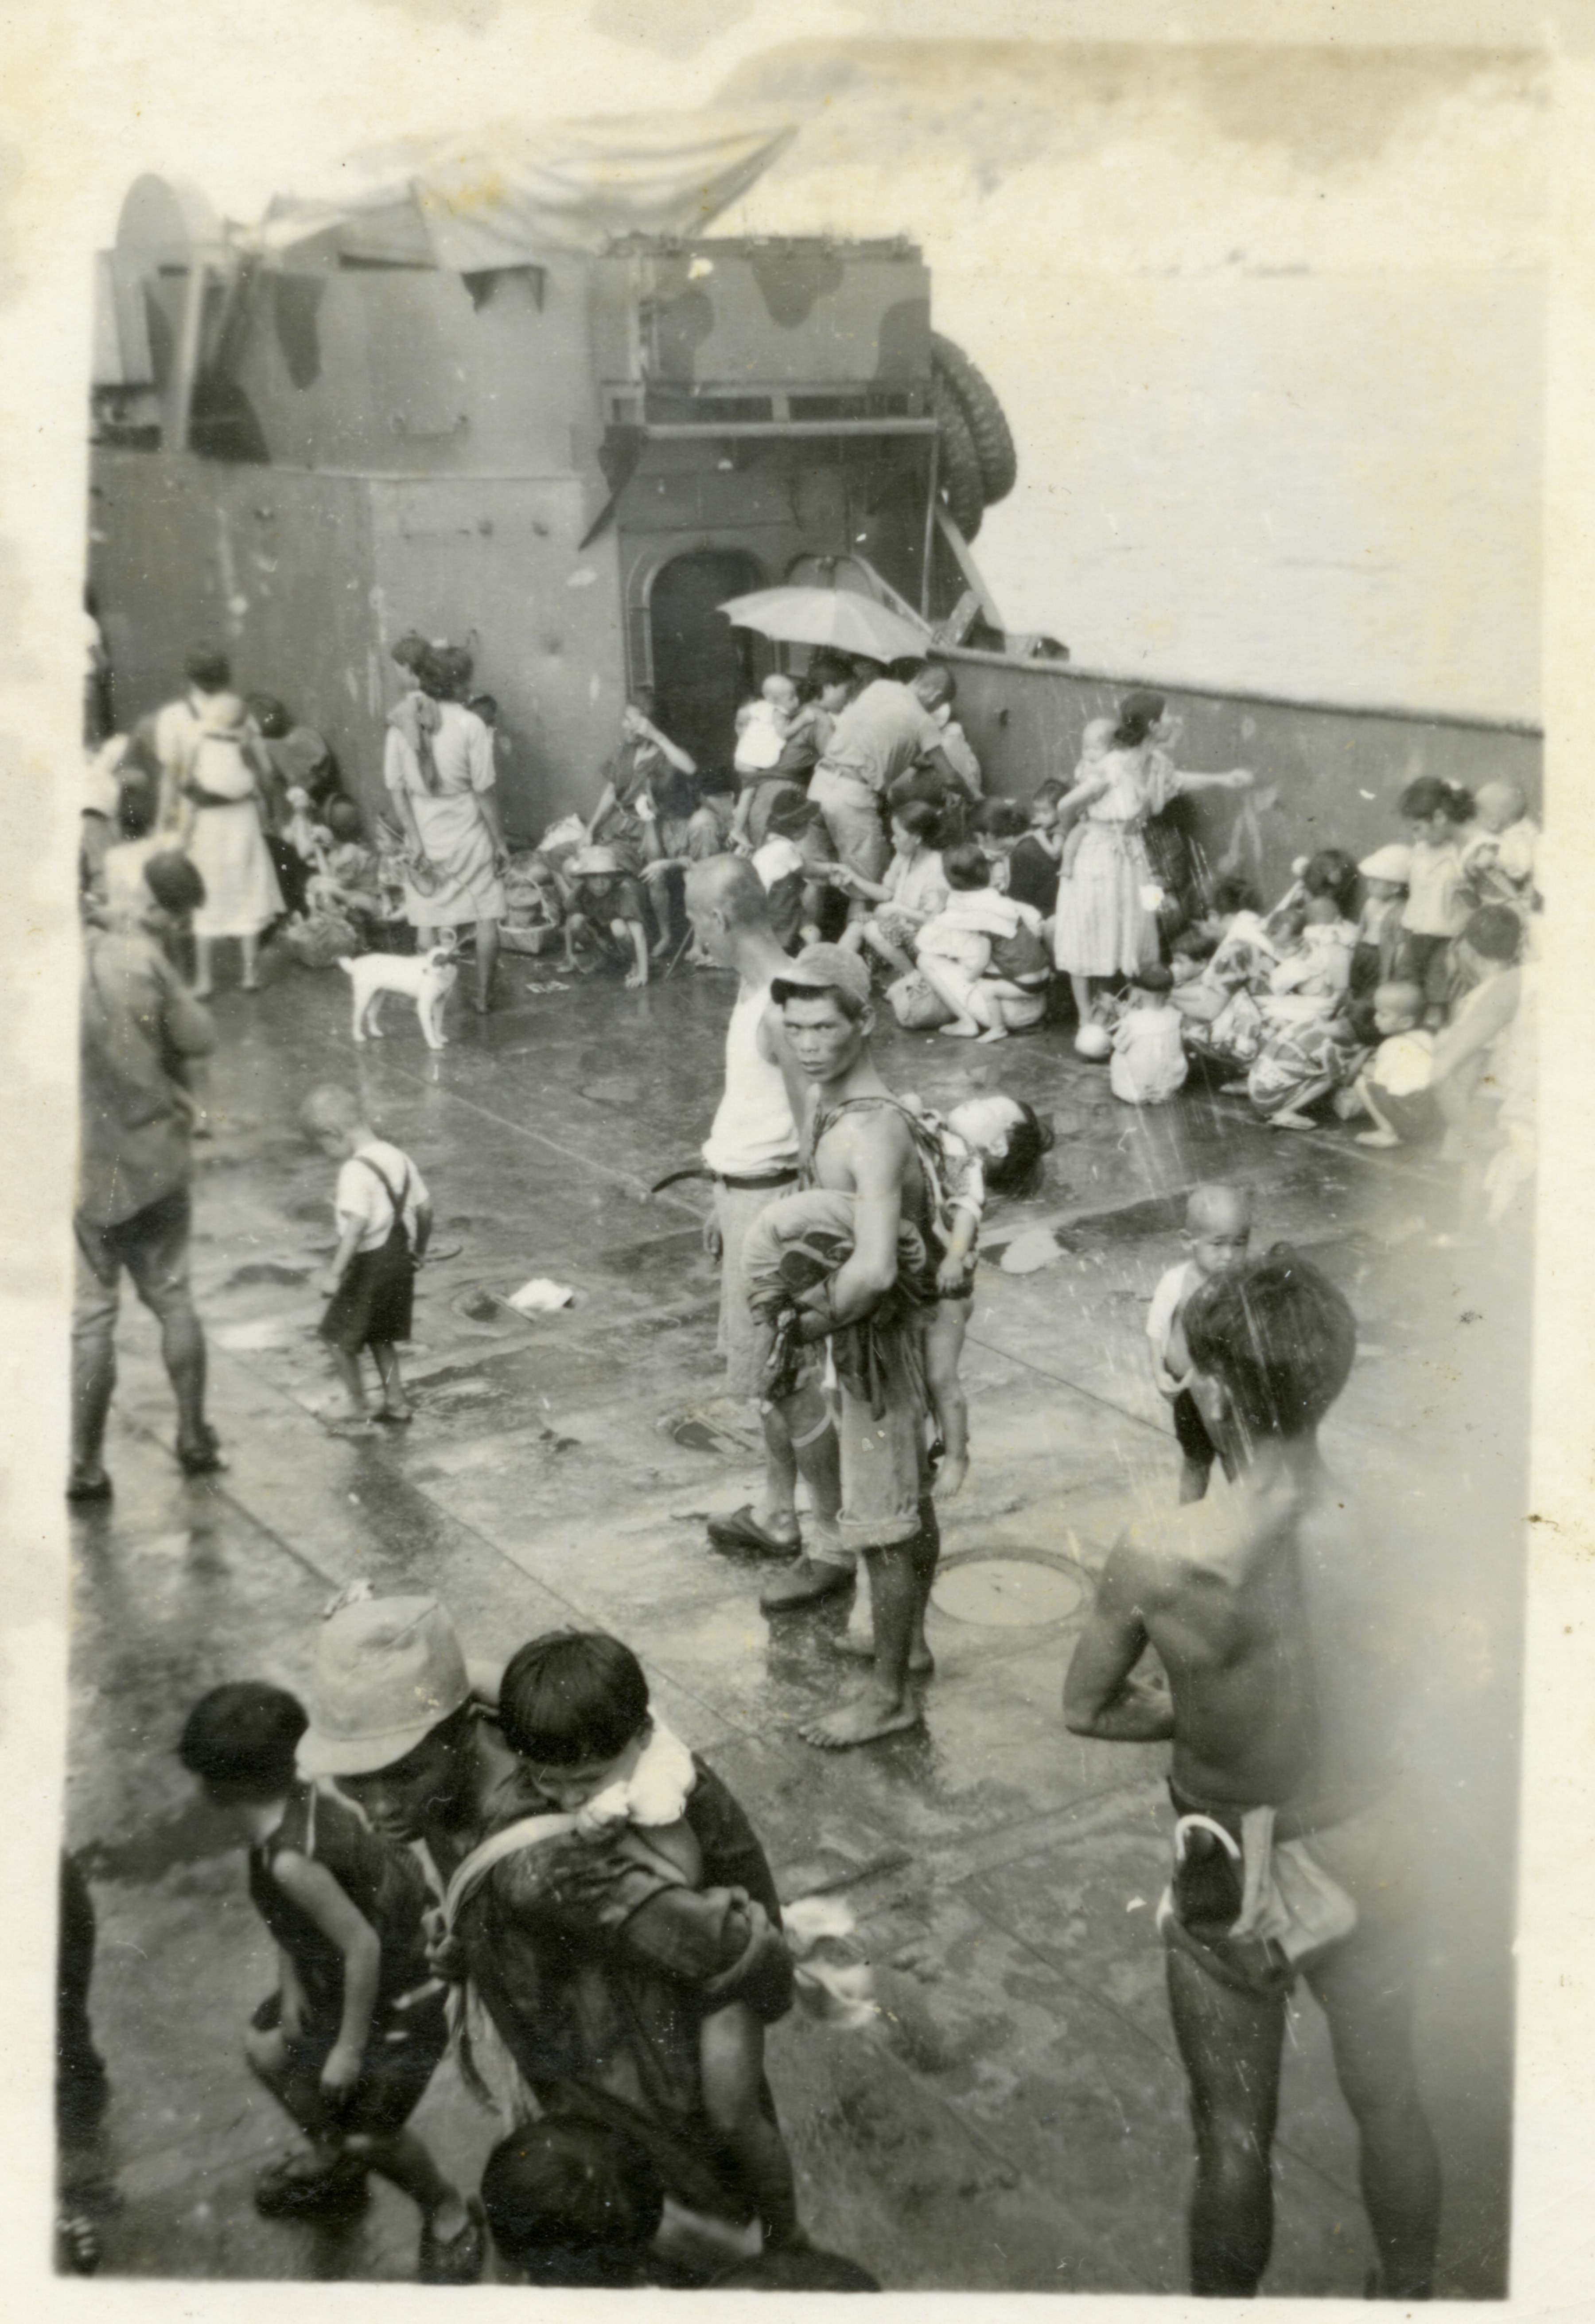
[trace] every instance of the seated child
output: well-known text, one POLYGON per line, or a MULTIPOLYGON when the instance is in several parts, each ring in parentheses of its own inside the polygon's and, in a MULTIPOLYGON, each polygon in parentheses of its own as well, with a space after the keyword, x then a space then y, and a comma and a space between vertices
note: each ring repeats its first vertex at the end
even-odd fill
POLYGON ((1182 1020, 1171 1000, 1175 982, 1170 969, 1153 964, 1139 970, 1131 977, 1129 1000, 1114 1029, 1110 1079, 1112 1094, 1125 1102, 1139 1105, 1161 1103, 1173 1097, 1183 1085, 1189 1071, 1182 1038, 1182 1020))
MULTIPOLYGON (((735 1803, 684 1745, 650 1715, 647 1679, 636 1657, 619 1641, 598 1633, 557 1632, 531 1641, 511 1657, 498 1687, 501 1731, 553 1809, 595 1840, 615 1839, 624 1850, 645 1855, 690 1889, 705 1886, 706 1815, 724 1824, 735 1803)), ((704 2111, 718 2143, 722 2170, 739 2181, 770 2244, 790 2242, 798 2235, 791 2164, 764 2085, 762 2020, 749 2002, 738 1999, 716 2007, 705 1999, 698 2031, 704 2111)))
POLYGON ((1376 1127, 1358 1134, 1358 1142, 1384 1148, 1420 1140, 1437 1126, 1438 1115, 1431 1087, 1434 1034, 1423 1026, 1425 1001, 1421 988, 1410 982, 1382 982, 1374 992, 1374 1026, 1380 1042, 1351 1086, 1345 1114, 1366 1111, 1376 1127))
POLYGON ((968 842, 944 853, 943 869, 950 893, 947 908, 920 928, 916 945, 918 966, 932 990, 954 1016, 944 1029, 954 1036, 995 1041, 1041 1021, 1051 969, 1041 936, 1040 916, 1032 908, 999 894, 990 883, 990 863, 981 846, 968 842), (1000 959, 998 945, 1008 947, 1000 959))
POLYGON ((941 854, 932 844, 940 821, 940 811, 927 800, 909 800, 892 811, 890 827, 894 853, 882 880, 878 883, 846 867, 834 866, 832 879, 857 899, 874 908, 850 920, 841 940, 844 948, 856 952, 866 946, 899 975, 911 974, 914 964, 910 949, 920 929, 947 905, 948 894, 941 854))
POLYGON ((1360 998, 1389 981, 1400 936, 1402 915, 1411 860, 1411 849, 1399 843, 1392 843, 1373 852, 1358 865, 1363 883, 1364 899, 1357 924, 1357 939, 1352 956, 1350 991, 1360 998))
POLYGON ((1268 973, 1266 992, 1259 996, 1265 1019, 1281 1023, 1328 1013, 1323 1003, 1337 1003, 1349 989, 1356 927, 1342 917, 1339 902, 1332 892, 1308 893, 1304 901, 1276 924, 1275 937, 1278 956, 1268 973))
POLYGON ((638 2140, 606 2124, 554 2116, 520 2126, 493 2148, 482 2172, 481 2200, 501 2268, 514 2282, 555 2287, 625 2290, 650 2282, 646 2255, 659 2229, 666 2200, 654 2159, 638 2140))
POLYGON ((737 738, 733 763, 738 775, 748 776, 767 771, 777 765, 798 708, 798 687, 791 677, 774 671, 762 681, 759 697, 739 706, 735 720, 737 738))
POLYGON ((309 2144, 271 2164, 256 2183, 255 2205, 267 2217, 310 2216, 363 2200, 366 2172, 373 2169, 412 2198, 422 2212, 419 2276, 428 2282, 469 2282, 479 2277, 484 2252, 481 2221, 406 2125, 448 2042, 444 1991, 427 1963, 422 1923, 429 1897, 419 1865, 409 1852, 383 1840, 347 1802, 297 1776, 294 1754, 309 1721, 298 1700, 273 1685, 248 1680, 214 1688, 189 1712, 179 1747, 182 1765, 198 1779, 211 1805, 230 1816, 248 1840, 249 1895, 277 1944, 280 1986, 254 2013, 245 2049, 251 2069, 303 2131, 309 2144))
POLYGON ((577 960, 575 947, 578 936, 593 939, 605 954, 618 946, 620 957, 631 957, 623 984, 629 991, 647 985, 650 975, 650 950, 646 905, 640 879, 624 870, 613 848, 589 844, 574 851, 559 874, 567 901, 564 924, 566 955, 559 966, 567 972, 589 973, 598 963, 577 960))
POLYGON ((306 900, 311 918, 334 914, 353 927, 361 945, 369 945, 374 927, 383 915, 375 852, 364 844, 361 812, 354 801, 337 797, 327 803, 326 826, 316 829, 316 865, 306 883, 306 900))
POLYGON ((409 1425, 412 1416, 400 1370, 398 1343, 411 1337, 414 1271, 425 1254, 432 1227, 431 1198, 418 1169, 401 1149, 377 1138, 351 1092, 325 1084, 314 1091, 301 1110, 301 1125, 325 1155, 340 1162, 335 1201, 339 1241, 320 1286, 332 1295, 319 1328, 347 1397, 347 1412, 331 1425, 337 1434, 369 1434, 371 1431, 361 1366, 362 1351, 370 1348, 383 1394, 375 1418, 392 1426, 409 1425))
POLYGON ((1475 908, 1489 903, 1505 903, 1526 914, 1534 908, 1538 827, 1528 816, 1523 788, 1510 779, 1493 779, 1481 786, 1476 796, 1477 825, 1461 849, 1461 881, 1465 897, 1475 908))
POLYGON ((1245 1261, 1251 1234, 1251 1198, 1248 1189, 1216 1183, 1196 1186, 1188 1198, 1182 1241, 1189 1256, 1160 1277, 1146 1317, 1155 1380, 1160 1393, 1170 1402, 1182 1459, 1178 1500, 1183 1504, 1204 1499, 1214 1458, 1221 1460, 1226 1478, 1233 1480, 1233 1463, 1228 1452, 1211 1436, 1189 1386, 1191 1369, 1181 1321, 1185 1308, 1196 1290, 1214 1275, 1245 1261))
POLYGON ((1008 893, 1015 899, 1028 904, 1041 915, 1044 923, 1051 919, 1056 910, 1063 841, 1058 837, 1059 808, 1065 788, 1059 781, 1043 782, 1032 798, 1028 810, 1029 830, 1016 844, 1009 859, 1008 893))

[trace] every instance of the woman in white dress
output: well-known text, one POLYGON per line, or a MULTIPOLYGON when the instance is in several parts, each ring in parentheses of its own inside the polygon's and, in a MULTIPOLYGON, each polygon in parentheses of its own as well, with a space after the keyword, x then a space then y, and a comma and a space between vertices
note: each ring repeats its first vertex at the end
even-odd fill
POLYGON ((245 752, 244 706, 236 696, 224 693, 203 699, 180 789, 178 839, 205 881, 205 901, 193 913, 196 965, 195 998, 205 999, 213 991, 214 945, 218 938, 238 938, 243 952, 242 989, 257 991, 259 940, 263 930, 283 912, 282 899, 264 835, 256 778, 245 752))
POLYGON ((1203 789, 1243 788, 1253 779, 1247 770, 1203 776, 1176 770, 1157 746, 1157 731, 1166 707, 1160 695, 1137 691, 1123 698, 1107 754, 1060 804, 1060 816, 1083 813, 1083 830, 1069 874, 1060 881, 1055 928, 1055 964, 1070 978, 1082 1031, 1093 1025, 1092 981, 1122 981, 1158 960, 1158 935, 1151 867, 1142 834, 1148 820, 1162 812, 1173 795, 1203 789))
POLYGON ((492 733, 484 722, 452 696, 472 675, 469 657, 453 649, 425 650, 415 658, 416 689, 390 713, 383 776, 406 841, 405 911, 423 951, 436 942, 436 931, 475 924, 476 941, 476 1012, 487 1014, 506 904, 503 877, 508 852, 497 807, 492 733))

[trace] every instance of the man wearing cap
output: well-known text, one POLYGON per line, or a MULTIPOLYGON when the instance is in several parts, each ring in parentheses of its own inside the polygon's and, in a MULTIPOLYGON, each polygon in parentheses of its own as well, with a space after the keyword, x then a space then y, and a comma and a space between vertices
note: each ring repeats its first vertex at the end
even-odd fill
MULTIPOLYGON (((918 1724, 922 1714, 912 1675, 930 1669, 922 1623, 940 1549, 926 1443, 927 1406, 918 1308, 934 1299, 934 1259, 925 1282, 899 1282, 899 1229, 911 1224, 931 1250, 935 1184, 920 1151, 926 1133, 882 1081, 869 1049, 873 1021, 868 969, 858 956, 833 944, 810 945, 771 982, 788 1044, 812 1086, 802 1135, 806 1183, 854 1196, 853 1250, 840 1268, 812 1294, 801 1336, 814 1342, 868 1319, 894 1287, 902 1290, 907 1314, 873 1333, 873 1397, 859 1394, 851 1368, 838 1364, 841 1550, 851 1563, 862 1552, 871 1598, 873 1666, 863 1694, 799 1730, 819 1748, 844 1748, 918 1724)), ((822 1543, 802 1563, 823 1582, 822 1543)))
POLYGON ((187 856, 173 852, 152 856, 144 865, 140 913, 87 934, 80 1007, 80 1126, 76 1220, 77 1272, 72 1333, 71 1441, 68 1498, 78 1502, 104 1501, 113 1491, 102 1458, 104 1433, 115 1382, 115 1332, 123 1268, 161 1325, 162 1356, 177 1402, 176 1458, 187 1474, 201 1474, 225 1466, 204 1412, 206 1351, 189 1281, 192 1105, 187 1084, 187 1064, 214 1047, 212 1017, 188 992, 162 947, 204 899, 204 881, 187 856))
POLYGON ((478 1672, 476 1691, 447 1612, 430 1597, 399 1597, 337 1604, 319 1632, 299 1768, 307 1778, 333 1776, 385 1837, 421 1844, 448 1902, 438 1965, 468 1986, 467 2027, 485 2015, 507 2058, 498 2070, 475 2037, 463 2063, 495 2081, 501 2104, 522 2120, 534 2112, 597 2122, 635 2135, 650 2151, 670 2194, 693 2211, 724 2220, 746 2217, 740 2182, 718 2158, 703 2105, 699 2034, 705 2008, 743 2000, 769 2022, 790 2006, 793 1978, 770 1869, 745 1816, 714 1773, 699 1763, 688 1813, 703 1859, 703 1884, 696 1890, 668 1882, 639 1861, 617 1865, 601 1840, 514 1830, 551 1812, 529 1767, 504 1743, 489 1703, 495 1683, 478 1672))
POLYGON ((963 787, 945 750, 942 727, 916 687, 880 676, 868 682, 842 712, 809 784, 808 798, 822 812, 838 862, 870 881, 880 881, 891 853, 882 808, 893 783, 919 761, 932 770, 948 791, 961 795, 963 787))
MULTIPOLYGON (((787 1047, 770 992, 773 980, 792 967, 770 926, 767 896, 758 872, 745 857, 722 856, 691 868, 685 898, 695 936, 716 964, 735 970, 741 982, 726 1036, 724 1088, 703 1155, 715 1184, 715 1212, 705 1229, 705 1246, 723 1269, 719 1345, 726 1364, 726 1387, 733 1397, 761 1397, 770 1334, 760 1331, 749 1305, 741 1258, 748 1229, 773 1197, 797 1185, 798 1175, 798 1113, 807 1105, 807 1087, 787 1047)), ((800 1558, 796 1574, 778 1576, 762 1601, 768 1610, 848 1586, 851 1563, 842 1550, 836 1524, 841 1491, 835 1430, 816 1388, 798 1416, 763 1398, 760 1404, 767 1461, 762 1501, 707 1522, 708 1539, 717 1546, 789 1558, 800 1549, 795 1496, 799 1471, 807 1484, 818 1566, 800 1558)))

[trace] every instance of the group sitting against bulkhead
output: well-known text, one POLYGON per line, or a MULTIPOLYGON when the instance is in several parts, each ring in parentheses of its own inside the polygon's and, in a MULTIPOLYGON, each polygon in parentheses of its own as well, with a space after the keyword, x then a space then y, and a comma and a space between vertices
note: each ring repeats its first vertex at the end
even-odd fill
POLYGON ((745 856, 759 875, 782 949, 834 941, 862 959, 899 1024, 989 1044, 1073 1019, 1075 1053, 1106 1064, 1112 1096, 1138 1108, 1169 1101, 1196 1068, 1279 1130, 1353 1120, 1364 1145, 1462 1144, 1480 1093, 1502 1094, 1501 1056, 1534 949, 1537 832, 1518 784, 1500 777, 1472 791, 1423 775, 1398 795, 1401 835, 1360 859, 1331 844, 1294 862, 1290 882, 1269 908, 1239 866, 1247 837, 1260 878, 1259 807, 1249 770, 1193 773, 1175 762, 1181 728, 1159 694, 1136 690, 1083 726, 1072 768, 1041 780, 1028 802, 983 795, 982 769, 956 718, 957 681, 939 661, 882 666, 820 649, 799 674, 774 670, 734 713, 722 764, 700 765, 643 687, 625 705, 588 812, 560 817, 530 846, 508 838, 496 798, 499 711, 465 649, 409 634, 391 650, 401 687, 388 717, 383 778, 389 807, 373 818, 344 788, 327 743, 271 694, 237 695, 226 656, 204 647, 189 657, 184 696, 95 752, 83 816, 81 877, 87 916, 105 922, 128 908, 151 853, 180 849, 201 872, 207 902, 194 919, 195 992, 209 992, 217 938, 240 940, 244 989, 256 985, 261 945, 275 935, 309 968, 372 951, 475 950, 475 1006, 489 1010, 501 953, 531 955, 549 982, 611 971, 634 990, 684 965, 714 967, 688 926, 684 885, 691 867, 720 855, 745 856), (1194 843, 1177 801, 1202 793, 1235 795, 1240 811, 1220 869, 1194 843))

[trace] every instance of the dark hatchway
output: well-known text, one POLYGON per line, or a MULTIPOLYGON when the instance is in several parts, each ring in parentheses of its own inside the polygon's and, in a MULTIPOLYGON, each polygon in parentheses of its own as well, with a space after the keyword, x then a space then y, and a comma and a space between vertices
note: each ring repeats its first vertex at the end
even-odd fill
POLYGON ((756 558, 740 549, 715 549, 687 553, 670 560, 657 574, 649 602, 658 719, 664 731, 693 755, 701 769, 729 768, 735 745, 734 714, 773 663, 767 642, 733 626, 717 609, 726 599, 763 586, 765 577, 756 558))

